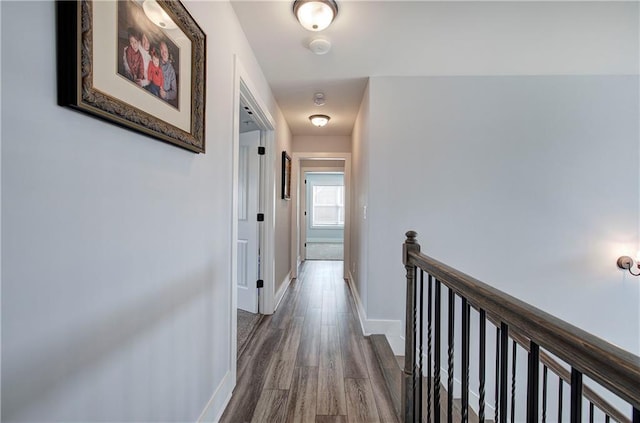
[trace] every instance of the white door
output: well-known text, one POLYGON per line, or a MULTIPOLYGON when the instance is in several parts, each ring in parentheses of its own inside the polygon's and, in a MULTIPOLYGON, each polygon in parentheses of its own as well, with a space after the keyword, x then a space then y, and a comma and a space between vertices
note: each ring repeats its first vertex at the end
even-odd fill
POLYGON ((260 157, 258 153, 258 147, 260 143, 260 131, 253 131, 240 134, 238 180, 238 229, 237 264, 238 308, 253 313, 258 313, 258 293, 257 282, 260 278, 259 255, 259 231, 257 218, 259 203, 259 191, 260 157))

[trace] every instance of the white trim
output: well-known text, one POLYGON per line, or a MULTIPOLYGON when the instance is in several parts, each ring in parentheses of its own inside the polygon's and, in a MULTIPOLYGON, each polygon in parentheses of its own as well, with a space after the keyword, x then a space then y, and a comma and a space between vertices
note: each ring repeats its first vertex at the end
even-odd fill
POLYGON ((402 337, 402 322, 398 320, 368 319, 362 302, 351 272, 349 270, 347 279, 356 307, 363 334, 367 336, 374 334, 384 334, 386 337, 395 355, 400 356, 404 356, 404 341, 402 337))
POLYGON ((221 382, 216 389, 197 420, 198 423, 203 422, 218 422, 222 416, 231 398, 235 383, 235 379, 231 377, 233 373, 229 371, 225 375, 221 382))
MULTIPOLYGON (((303 215, 306 208, 307 200, 307 196, 306 183, 303 190, 303 184, 301 184, 300 194, 298 202, 299 210, 298 223, 300 227, 300 240, 298 254, 298 267, 301 263, 301 262, 306 260, 306 249, 304 245, 305 241, 309 242, 307 238, 307 226, 306 219, 308 217, 303 215)), ((344 183, 344 162, 341 167, 313 166, 300 166, 300 175, 304 175, 304 178, 299 178, 302 180, 307 178, 306 174, 309 173, 334 174, 339 174, 343 175, 343 185, 344 183)), ((343 232, 343 237, 339 239, 339 242, 344 244, 344 224, 340 228, 343 232)), ((317 163, 321 163, 326 162, 323 160, 318 160, 317 163)))
POLYGON ((311 238, 307 237, 307 243, 338 243, 342 244, 344 242, 343 238, 311 238))
MULTIPOLYGON (((257 91, 240 64, 239 97, 250 108, 253 113, 252 117, 261 131, 261 145, 266 147, 266 151, 260 177, 260 207, 265 216, 264 224, 259 226, 260 230, 260 249, 262 253, 261 262, 262 267, 261 274, 264 284, 259 300, 259 309, 262 314, 272 314, 275 309, 275 253, 274 249, 275 239, 276 212, 275 207, 275 175, 273 171, 274 167, 275 153, 274 149, 275 143, 275 122, 263 100, 257 95, 257 91)), ((234 114, 238 114, 239 106, 234 109, 234 114)), ((239 61, 236 55, 236 61, 239 61)))
POLYGON ((265 164, 261 170, 261 195, 266 219, 261 229, 260 243, 263 256, 261 260, 263 264, 262 275, 264 286, 260 301, 261 311, 265 312, 274 309, 273 296, 275 288, 274 273, 275 200, 272 195, 275 191, 275 176, 272 171, 273 167, 274 154, 273 150, 275 122, 251 81, 237 54, 234 58, 234 73, 232 139, 232 153, 231 162, 232 166, 231 237, 231 250, 230 271, 231 279, 229 321, 230 332, 229 341, 229 368, 231 384, 234 388, 237 377, 237 256, 238 224, 238 200, 237 196, 238 184, 239 150, 239 110, 242 101, 252 109, 254 118, 261 131, 261 144, 266 146, 265 164))
MULTIPOLYGON (((334 153, 322 152, 294 152, 292 155, 292 178, 291 182, 292 186, 291 194, 292 216, 296 216, 292 223, 291 240, 291 263, 296 263, 300 252, 301 232, 299 216, 301 204, 300 205, 301 177, 301 171, 300 160, 344 160, 345 208, 344 243, 343 277, 347 279, 348 269, 348 263, 350 263, 350 238, 351 216, 351 153, 338 152, 334 153)), ((297 278, 297 268, 292 276, 297 278)))

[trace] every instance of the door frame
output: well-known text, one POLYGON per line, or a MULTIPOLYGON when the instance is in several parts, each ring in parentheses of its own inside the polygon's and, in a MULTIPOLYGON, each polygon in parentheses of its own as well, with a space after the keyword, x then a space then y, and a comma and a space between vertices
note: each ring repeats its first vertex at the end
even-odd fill
POLYGON ((236 54, 234 60, 233 118, 232 143, 232 187, 231 246, 230 250, 231 254, 230 319, 230 361, 229 365, 232 375, 232 380, 237 381, 237 295, 238 283, 237 272, 238 212, 239 150, 240 120, 239 110, 242 103, 246 105, 251 109, 254 120, 260 131, 260 145, 266 147, 266 152, 260 168, 259 207, 260 212, 264 213, 265 219, 259 226, 259 244, 261 260, 261 274, 265 284, 259 297, 259 311, 264 314, 272 314, 275 306, 274 301, 275 284, 274 280, 275 268, 274 259, 275 217, 275 176, 274 172, 275 150, 275 122, 263 100, 260 96, 239 58, 236 54))
POLYGON ((292 278, 298 277, 298 269, 301 263, 300 248, 302 240, 301 235, 301 221, 300 216, 302 205, 300 200, 301 196, 300 192, 303 178, 300 162, 303 160, 344 160, 345 211, 344 242, 343 278, 348 278, 349 265, 350 261, 351 217, 351 153, 341 152, 332 153, 326 152, 294 152, 292 155, 292 187, 291 196, 293 221, 291 235, 291 250, 292 278))
MULTIPOLYGON (((298 256, 301 262, 306 260, 306 249, 305 245, 307 237, 307 221, 309 214, 309 212, 305 218, 304 212, 308 210, 308 202, 306 184, 301 184, 299 199, 300 208, 299 212, 300 230, 300 239, 298 256)), ((300 167, 300 180, 306 180, 306 173, 340 173, 344 176, 344 166, 340 168, 336 167, 300 167)), ((343 234, 343 249, 344 247, 344 232, 343 234)), ((345 192, 345 203, 346 201, 346 190, 345 192)))

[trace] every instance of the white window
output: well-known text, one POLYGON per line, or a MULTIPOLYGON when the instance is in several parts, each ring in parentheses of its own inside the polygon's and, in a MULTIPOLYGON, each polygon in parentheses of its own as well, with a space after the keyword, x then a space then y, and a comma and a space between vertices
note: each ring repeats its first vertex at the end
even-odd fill
POLYGON ((332 185, 313 185, 313 203, 312 226, 344 226, 344 186, 332 185))

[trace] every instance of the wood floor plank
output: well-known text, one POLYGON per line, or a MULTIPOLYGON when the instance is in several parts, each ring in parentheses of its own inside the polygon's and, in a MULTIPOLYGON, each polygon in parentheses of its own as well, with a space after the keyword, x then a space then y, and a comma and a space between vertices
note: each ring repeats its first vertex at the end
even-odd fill
POLYGON ((294 286, 290 286, 285 293, 283 298, 280 303, 278 313, 274 313, 272 317, 273 318, 272 325, 276 325, 281 329, 285 329, 288 325, 293 315, 293 311, 299 301, 301 289, 296 287, 299 283, 295 280, 290 283, 294 286))
POLYGON ((308 295, 306 295, 307 292, 304 287, 308 282, 304 281, 299 285, 301 286, 293 312, 293 317, 304 317, 307 311, 309 302, 308 295))
POLYGON ((299 347, 304 318, 293 318, 290 325, 285 332, 284 339, 277 352, 275 351, 267 372, 265 383, 263 389, 289 389, 290 387, 297 356, 297 352, 299 347))
POLYGON ((336 300, 335 291, 331 290, 324 290, 322 296, 322 325, 337 325, 336 306, 336 300))
POLYGON ((338 332, 336 326, 322 326, 321 331, 319 372, 317 408, 317 414, 322 415, 347 415, 344 381, 344 377, 338 332))
POLYGON ((350 292, 347 281, 343 279, 341 279, 335 283, 336 289, 335 288, 336 301, 336 311, 339 313, 346 313, 350 312, 349 298, 350 292))
POLYGON ((286 408, 288 396, 288 391, 284 390, 263 390, 250 423, 282 423, 286 417, 286 408))
POLYGON ((317 415, 315 423, 348 423, 347 416, 331 416, 317 415))
POLYGON ((353 378, 364 379, 368 378, 368 373, 364 359, 364 356, 359 341, 360 337, 354 333, 351 322, 351 314, 338 313, 338 323, 344 375, 347 378, 353 378))
POLYGON ((287 423, 314 423, 316 416, 317 393, 318 379, 318 367, 295 367, 291 388, 289 391, 289 397, 287 409, 287 423))
POLYGON ((297 356, 297 360, 296 365, 303 367, 317 367, 319 364, 320 332, 321 324, 321 308, 309 308, 304 318, 304 322, 302 330, 302 334, 297 356))
POLYGON ((380 421, 372 390, 369 379, 352 379, 350 378, 345 380, 348 416, 348 423, 380 423, 380 421))
POLYGON ((250 422, 261 394, 267 370, 273 357, 272 353, 277 347, 280 342, 283 332, 281 329, 273 328, 268 328, 267 332, 259 350, 254 355, 254 359, 247 365, 242 373, 238 375, 238 381, 231 399, 221 419, 221 423, 229 423, 250 422))
POLYGON ((368 339, 364 338, 361 341, 373 393, 381 423, 399 423, 398 420, 392 398, 386 386, 385 379, 372 346, 368 339))

